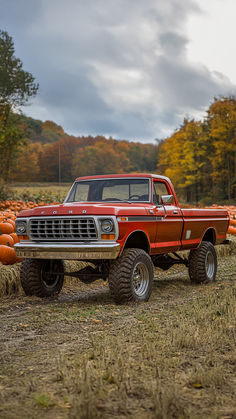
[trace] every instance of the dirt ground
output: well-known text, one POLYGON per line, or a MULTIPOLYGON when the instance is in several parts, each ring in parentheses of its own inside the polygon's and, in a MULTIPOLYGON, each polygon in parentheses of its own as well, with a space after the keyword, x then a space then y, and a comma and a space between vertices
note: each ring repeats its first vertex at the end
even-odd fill
POLYGON ((0 326, 1 330, 0 353, 0 418, 128 418, 211 418, 232 419, 236 417, 236 255, 232 254, 219 259, 217 282, 209 285, 194 285, 189 282, 187 269, 175 266, 166 273, 156 269, 153 293, 148 303, 116 306, 111 299, 107 285, 100 280, 89 286, 68 279, 59 297, 46 300, 24 296, 23 292, 0 298, 0 326))

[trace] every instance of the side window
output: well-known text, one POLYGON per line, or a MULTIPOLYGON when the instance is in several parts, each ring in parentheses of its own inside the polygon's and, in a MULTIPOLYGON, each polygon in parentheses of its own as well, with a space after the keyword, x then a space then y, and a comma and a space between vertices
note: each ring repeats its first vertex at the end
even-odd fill
POLYGON ((165 183, 157 181, 153 183, 153 202, 156 206, 157 205, 161 204, 161 196, 164 195, 168 195, 169 193, 165 183))

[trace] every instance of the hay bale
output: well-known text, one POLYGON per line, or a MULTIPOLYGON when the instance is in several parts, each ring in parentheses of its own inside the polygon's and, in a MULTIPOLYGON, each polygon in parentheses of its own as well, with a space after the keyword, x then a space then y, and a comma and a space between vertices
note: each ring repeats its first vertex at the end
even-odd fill
POLYGON ((0 296, 13 294, 14 293, 18 293, 21 287, 20 282, 20 269, 21 263, 17 263, 13 265, 4 265, 0 262, 0 296))

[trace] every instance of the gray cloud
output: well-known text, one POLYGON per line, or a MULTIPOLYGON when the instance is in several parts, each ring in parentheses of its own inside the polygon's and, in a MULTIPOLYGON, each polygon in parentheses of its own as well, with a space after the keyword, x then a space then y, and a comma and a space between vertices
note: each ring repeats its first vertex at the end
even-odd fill
POLYGON ((13 37, 16 48, 16 55, 22 59, 25 69, 33 73, 40 85, 39 95, 24 112, 40 119, 50 119, 63 126, 66 131, 75 135, 86 134, 103 134, 123 138, 149 141, 157 137, 163 137, 177 127, 184 115, 199 116, 212 98, 217 95, 232 93, 236 89, 224 75, 211 72, 202 65, 189 63, 185 54, 188 41, 186 34, 186 22, 191 13, 201 13, 195 1, 187 0, 170 0, 166 2, 155 0, 83 0, 38 0, 34 2, 27 0, 12 0, 8 2, 0 0, 1 13, 0 18, 0 28, 8 31, 13 37))

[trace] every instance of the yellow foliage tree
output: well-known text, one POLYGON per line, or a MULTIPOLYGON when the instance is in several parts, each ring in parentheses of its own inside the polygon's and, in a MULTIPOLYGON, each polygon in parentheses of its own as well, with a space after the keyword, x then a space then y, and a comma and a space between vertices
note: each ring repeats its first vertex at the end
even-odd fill
POLYGON ((205 202, 226 199, 234 199, 236 196, 236 101, 235 97, 217 99, 209 108, 207 117, 204 122, 185 119, 182 126, 168 138, 159 145, 158 166, 158 171, 172 179, 179 193, 184 193, 188 201, 198 201, 203 198, 205 202))
POLYGON ((219 100, 216 100, 210 107, 208 111, 207 123, 208 135, 213 147, 212 164, 213 172, 212 170, 213 185, 217 193, 220 189, 222 198, 226 198, 230 199, 235 196, 236 186, 236 98, 223 98, 219 100))
POLYGON ((204 136, 201 122, 192 120, 188 121, 186 118, 181 128, 163 142, 160 147, 158 169, 167 176, 171 178, 178 190, 185 193, 187 201, 194 200, 197 202, 199 201, 199 189, 201 188, 202 176, 202 169, 206 162, 206 152, 207 148, 206 141, 206 137, 204 136))

